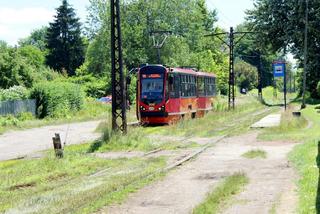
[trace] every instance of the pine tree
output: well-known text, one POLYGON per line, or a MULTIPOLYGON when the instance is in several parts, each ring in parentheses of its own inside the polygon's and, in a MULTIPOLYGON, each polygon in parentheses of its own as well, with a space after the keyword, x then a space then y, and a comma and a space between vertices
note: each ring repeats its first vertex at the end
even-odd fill
POLYGON ((57 10, 57 14, 53 23, 50 23, 47 34, 47 47, 49 51, 46 60, 47 65, 56 70, 60 72, 67 71, 69 76, 75 75, 75 71, 84 61, 84 52, 85 47, 81 35, 81 25, 78 18, 76 16, 74 9, 68 4, 67 0, 62 0, 62 4, 57 10))

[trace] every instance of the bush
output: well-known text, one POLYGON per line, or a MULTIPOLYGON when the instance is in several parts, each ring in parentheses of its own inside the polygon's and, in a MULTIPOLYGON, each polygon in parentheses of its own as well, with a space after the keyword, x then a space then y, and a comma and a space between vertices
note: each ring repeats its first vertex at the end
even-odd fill
POLYGON ((31 93, 31 98, 36 99, 37 101, 37 115, 39 118, 50 117, 66 117, 71 113, 76 112, 82 109, 84 102, 85 97, 84 93, 79 85, 71 83, 65 82, 58 82, 54 81, 52 82, 48 82, 39 84, 34 87, 31 93))
POLYGON ((27 88, 26 88, 22 86, 14 86, 8 89, 0 89, 0 101, 6 101, 19 100, 28 99, 30 94, 27 88))
POLYGON ((15 117, 12 115, 9 115, 5 116, 0 116, 0 126, 4 127, 9 126, 17 126, 19 122, 19 120, 15 117))
POLYGON ((17 115, 17 119, 20 121, 25 121, 34 119, 33 114, 30 112, 22 112, 17 115))
POLYGON ((107 79, 105 78, 98 78, 91 75, 85 75, 81 76, 77 76, 69 78, 68 79, 67 81, 77 84, 81 85, 83 89, 88 97, 99 98, 107 95, 109 91, 110 93, 111 91, 110 84, 109 84, 107 79), (108 87, 108 91, 107 89, 108 87), (110 91, 109 89, 110 87, 110 91))
POLYGON ((319 98, 320 96, 320 80, 317 85, 317 92, 319 98))

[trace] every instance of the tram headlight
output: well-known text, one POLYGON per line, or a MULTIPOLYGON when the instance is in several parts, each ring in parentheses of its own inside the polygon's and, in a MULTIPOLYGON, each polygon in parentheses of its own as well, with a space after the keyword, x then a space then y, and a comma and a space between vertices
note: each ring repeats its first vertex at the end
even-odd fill
POLYGON ((140 106, 140 110, 145 111, 146 109, 142 106, 140 106))

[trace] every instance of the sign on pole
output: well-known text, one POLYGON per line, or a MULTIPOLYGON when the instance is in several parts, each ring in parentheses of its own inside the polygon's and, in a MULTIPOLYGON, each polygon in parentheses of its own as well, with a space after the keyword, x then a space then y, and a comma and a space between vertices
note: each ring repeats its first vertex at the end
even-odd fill
POLYGON ((286 63, 287 62, 279 60, 281 61, 274 61, 273 64, 273 68, 274 78, 275 80, 273 81, 276 81, 276 78, 283 77, 284 85, 283 83, 284 89, 284 106, 286 110, 287 104, 287 96, 286 79, 286 63))
POLYGON ((273 64, 273 73, 275 78, 278 77, 284 77, 285 75, 286 66, 286 62, 284 61, 274 61, 273 64))

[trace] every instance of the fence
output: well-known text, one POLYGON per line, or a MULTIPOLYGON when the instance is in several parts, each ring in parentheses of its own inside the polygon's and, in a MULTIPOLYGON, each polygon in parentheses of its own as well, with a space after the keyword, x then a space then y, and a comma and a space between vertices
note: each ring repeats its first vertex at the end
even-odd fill
POLYGON ((34 116, 36 113, 36 100, 30 99, 26 99, 28 100, 24 100, 8 101, 0 102, 0 115, 10 115, 8 114, 14 115, 18 115, 19 113, 26 112, 31 112, 34 116))

